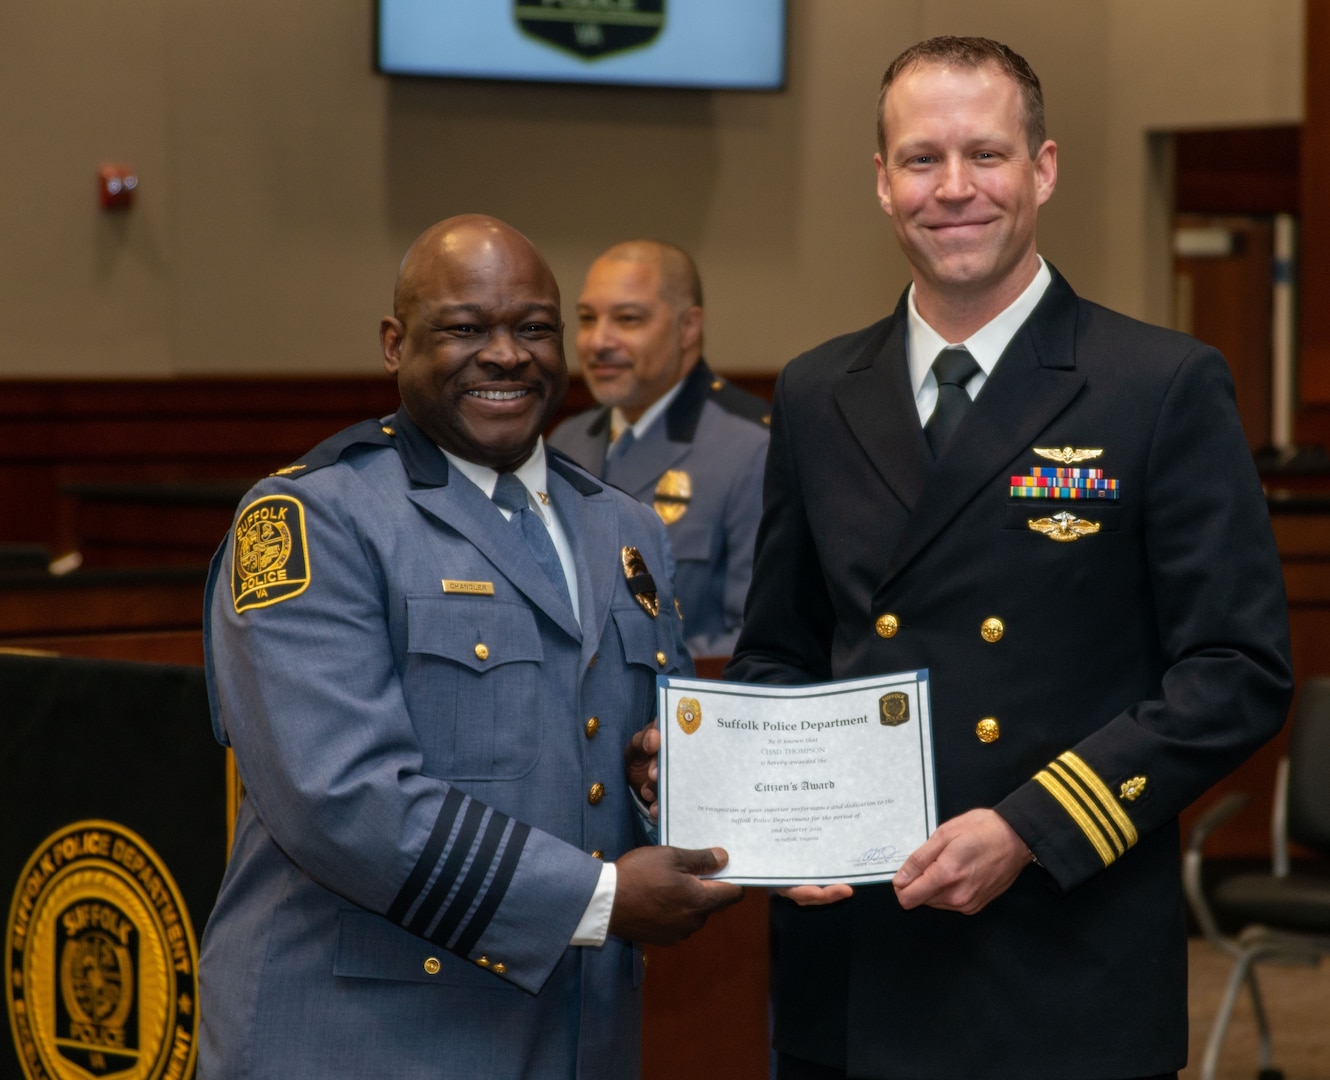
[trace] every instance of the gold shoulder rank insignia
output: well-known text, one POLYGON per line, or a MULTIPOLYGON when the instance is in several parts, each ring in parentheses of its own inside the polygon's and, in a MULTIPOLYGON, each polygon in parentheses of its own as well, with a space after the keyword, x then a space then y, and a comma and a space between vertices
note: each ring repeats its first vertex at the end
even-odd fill
POLYGON ((1120 798, 1129 802, 1133 802, 1144 793, 1148 782, 1145 776, 1135 776, 1122 783, 1120 790, 1120 798))
POLYGON ((653 507, 658 515, 667 526, 679 521, 686 514, 691 498, 691 477, 685 470, 668 470, 662 476, 655 489, 653 507))
POLYGON ((654 581, 637 547, 625 546, 621 552, 621 562, 629 590, 642 608, 653 618, 657 617, 659 610, 659 600, 654 581))
POLYGON ((1068 446, 1060 448, 1045 448, 1033 447, 1031 451, 1044 458, 1066 465, 1093 459, 1102 456, 1103 448, 1075 448, 1068 446))
POLYGON ((297 498, 284 495, 270 495, 256 500, 242 510, 233 528, 232 543, 232 583, 234 607, 237 613, 253 608, 265 607, 296 596, 306 589, 310 580, 303 505, 297 498))
POLYGON ((273 476, 284 476, 292 474, 305 469, 307 466, 303 464, 295 464, 289 466, 283 467, 269 474, 273 476))
POLYGON ((684 697, 679 700, 676 710, 676 718, 680 727, 685 733, 690 735, 698 730, 702 721, 702 712, 700 704, 697 699, 684 697))
POLYGON ((389 436, 395 436, 396 433, 394 428, 388 425, 382 425, 381 429, 383 433, 389 436))
POLYGON ((1101 527, 1100 523, 1078 518, 1065 511, 1053 516, 1027 520, 1028 528, 1042 534, 1055 541, 1062 542, 1070 542, 1078 540, 1083 536, 1097 533, 1101 527))

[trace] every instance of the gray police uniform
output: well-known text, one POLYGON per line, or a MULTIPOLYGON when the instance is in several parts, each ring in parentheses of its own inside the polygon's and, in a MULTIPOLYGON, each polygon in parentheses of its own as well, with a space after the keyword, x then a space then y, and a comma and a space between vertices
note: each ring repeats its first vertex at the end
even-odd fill
POLYGON ((548 491, 575 553, 581 622, 485 493, 458 472, 401 410, 392 420, 354 426, 250 492, 213 564, 207 594, 206 659, 215 734, 233 748, 246 789, 229 866, 202 944, 200 1078, 391 1075, 397 1077, 636 1076, 640 1052, 640 951, 613 936, 600 948, 569 947, 603 867, 640 841, 622 764, 625 743, 655 715, 655 675, 691 671, 673 604, 671 555, 656 515, 557 455, 549 454, 548 491), (648 572, 628 575, 626 549, 636 549, 648 572))
POLYGON ((767 446, 770 405, 715 375, 700 359, 661 418, 605 469, 610 436, 610 408, 601 406, 568 419, 550 436, 549 443, 646 504, 653 505, 665 523, 677 565, 677 590, 684 620, 686 642, 693 656, 724 656, 732 652, 742 621, 744 604, 752 572, 753 549, 762 506, 762 480, 767 446))

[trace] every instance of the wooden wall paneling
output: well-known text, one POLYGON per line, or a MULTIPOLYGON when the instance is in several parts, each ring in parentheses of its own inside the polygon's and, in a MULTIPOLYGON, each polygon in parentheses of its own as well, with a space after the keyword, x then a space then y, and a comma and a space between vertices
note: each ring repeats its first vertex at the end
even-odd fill
POLYGON ((1299 270, 1300 292, 1299 315, 1299 380, 1301 403, 1310 406, 1330 406, 1330 202, 1324 196, 1330 180, 1330 61, 1330 0, 1307 0, 1305 5, 1306 89, 1303 129, 1301 184, 1302 206, 1299 270))
POLYGON ((1175 229, 1220 229, 1232 238, 1233 251, 1223 256, 1175 256, 1174 269, 1179 311, 1179 324, 1196 337, 1223 352, 1233 374, 1240 417, 1249 444, 1254 450, 1269 445, 1271 433, 1271 393, 1273 301, 1271 271, 1273 259, 1273 222, 1271 218, 1177 214, 1175 229))

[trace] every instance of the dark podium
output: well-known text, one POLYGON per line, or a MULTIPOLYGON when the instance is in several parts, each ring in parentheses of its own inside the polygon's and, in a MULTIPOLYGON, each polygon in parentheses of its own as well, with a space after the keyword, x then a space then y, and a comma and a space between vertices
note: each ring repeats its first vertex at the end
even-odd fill
POLYGON ((138 1076, 148 1080, 192 1076, 195 1058, 198 937, 211 910, 225 866, 228 823, 226 753, 212 738, 202 668, 34 655, 0 654, 0 876, 6 912, 6 1048, 0 1054, 0 1078, 138 1076))

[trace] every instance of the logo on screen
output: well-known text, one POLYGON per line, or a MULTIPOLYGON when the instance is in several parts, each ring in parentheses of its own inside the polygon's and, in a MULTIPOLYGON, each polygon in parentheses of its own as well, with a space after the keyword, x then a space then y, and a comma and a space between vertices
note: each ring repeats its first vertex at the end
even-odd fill
POLYGON ((167 868, 144 839, 120 825, 102 820, 85 820, 65 826, 39 844, 18 879, 7 925, 7 1007, 16 1050, 27 1078, 155 1080, 192 1073, 197 1033, 197 944, 185 905, 167 868))
POLYGON ((665 0, 514 0, 514 18, 524 33, 549 45, 592 61, 622 51, 647 45, 658 37, 665 23, 665 0))

